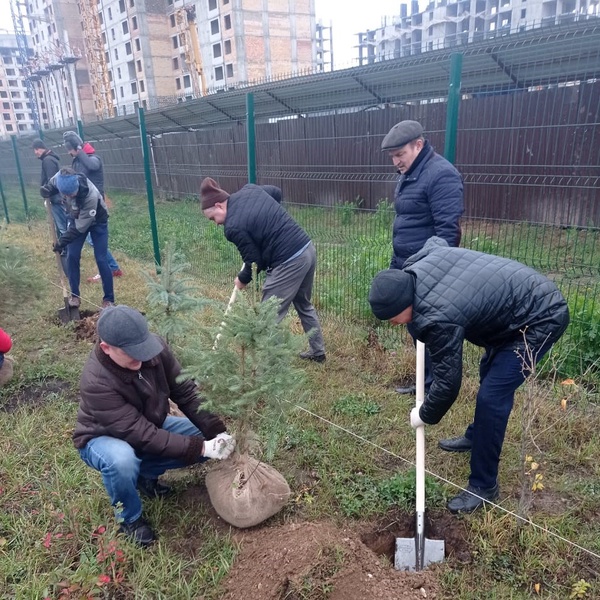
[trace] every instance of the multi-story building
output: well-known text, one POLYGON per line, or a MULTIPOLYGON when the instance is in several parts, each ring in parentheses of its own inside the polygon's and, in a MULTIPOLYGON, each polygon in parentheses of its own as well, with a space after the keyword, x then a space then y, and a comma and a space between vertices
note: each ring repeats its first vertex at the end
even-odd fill
POLYGON ((567 23, 573 21, 600 17, 600 0, 438 0, 430 2, 423 11, 419 11, 418 0, 412 0, 410 15, 406 4, 400 4, 400 15, 383 19, 380 28, 358 34, 359 64, 367 64, 376 61, 413 55, 439 48, 446 48, 544 26, 567 23))
POLYGON ((315 33, 316 29, 314 0, 268 0, 268 4, 261 0, 200 0, 190 3, 180 0, 167 0, 172 52, 171 58, 177 96, 181 98, 188 98, 261 80, 296 75, 316 67, 315 33))
POLYGON ((30 46, 34 52, 28 70, 33 86, 40 114, 40 122, 42 126, 51 128, 74 127, 78 118, 88 119, 95 118, 94 101, 89 83, 89 75, 79 11, 76 0, 27 0, 25 15, 29 30, 30 46))
POLYGON ((35 129, 35 118, 34 109, 30 100, 25 80, 21 72, 21 59, 16 34, 0 34, 0 106, 1 110, 0 125, 0 137, 4 138, 11 135, 15 135, 35 129))
POLYGON ((31 70, 40 102, 46 105, 48 127, 72 126, 79 117, 85 121, 135 113, 138 106, 151 108, 250 82, 296 74, 314 69, 317 61, 316 32, 314 0, 267 0, 236 0, 27 0, 26 8, 34 57, 31 70))

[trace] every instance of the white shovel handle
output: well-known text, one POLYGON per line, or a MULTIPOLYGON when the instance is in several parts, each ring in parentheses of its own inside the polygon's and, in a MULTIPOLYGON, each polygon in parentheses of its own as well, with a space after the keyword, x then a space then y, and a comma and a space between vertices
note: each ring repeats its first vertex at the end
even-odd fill
MULTIPOLYGON (((425 509, 425 435, 424 426, 416 427, 416 509, 417 513, 423 513, 425 509)), ((416 345, 416 406, 418 410, 424 402, 425 392, 425 344, 417 340, 416 345)))
MULTIPOLYGON (((232 307, 235 302, 239 290, 235 284, 224 314, 224 316, 228 314, 232 307)), ((215 349, 219 340, 221 336, 222 329, 226 322, 221 322, 219 331, 215 339, 213 346, 213 350, 215 349)), ((243 270, 244 265, 243 263, 242 268, 243 270)))

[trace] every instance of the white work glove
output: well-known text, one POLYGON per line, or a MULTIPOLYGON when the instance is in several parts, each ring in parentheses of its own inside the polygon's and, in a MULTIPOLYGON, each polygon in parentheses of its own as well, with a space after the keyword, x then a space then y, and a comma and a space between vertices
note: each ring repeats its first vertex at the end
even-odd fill
POLYGON ((235 448, 236 442, 232 436, 226 433, 221 433, 211 440, 205 440, 204 445, 203 456, 209 458, 222 460, 227 458, 231 455, 235 448))
POLYGON ((419 408, 415 407, 411 410, 410 415, 410 422, 411 426, 415 429, 417 428, 425 425, 425 423, 420 417, 419 412, 419 408))

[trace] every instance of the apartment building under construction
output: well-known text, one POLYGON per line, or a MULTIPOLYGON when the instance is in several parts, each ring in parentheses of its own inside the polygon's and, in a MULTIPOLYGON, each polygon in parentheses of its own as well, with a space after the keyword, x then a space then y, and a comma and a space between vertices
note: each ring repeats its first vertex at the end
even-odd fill
POLYGON ((46 107, 46 119, 40 120, 43 127, 57 128, 71 126, 80 118, 86 121, 136 113, 137 107, 154 108, 255 81, 297 74, 315 68, 317 56, 314 0, 85 0, 27 0, 26 16, 33 53, 29 73, 36 85, 37 101, 46 107))

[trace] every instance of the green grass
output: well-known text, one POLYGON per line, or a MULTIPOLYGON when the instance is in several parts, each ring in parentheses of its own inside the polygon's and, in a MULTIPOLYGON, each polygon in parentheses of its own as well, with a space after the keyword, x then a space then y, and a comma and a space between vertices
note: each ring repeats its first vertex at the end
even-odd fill
MULTIPOLYGON (((76 416, 77 381, 92 344, 76 337, 74 326, 58 326, 55 313, 62 299, 55 285, 56 271, 43 222, 10 224, 1 242, 22 247, 30 257, 29 264, 45 287, 39 298, 29 294, 2 312, 0 325, 13 334, 17 376, 0 394, 0 598, 59 598, 60 589, 72 588, 70 597, 216 599, 239 549, 226 529, 214 525, 203 501, 185 493, 203 483, 203 469, 196 468, 172 474, 176 494, 167 500, 147 502, 144 508, 160 536, 159 544, 145 553, 118 537, 99 474, 84 466, 70 440, 76 416), (112 582, 100 585, 102 575, 109 575, 112 582), (31 402, 16 401, 27 392, 31 402)), ((349 527, 386 518, 391 505, 412 514, 414 475, 414 434, 407 421, 413 399, 393 393, 394 384, 413 373, 414 350, 405 338, 384 325, 371 332, 360 320, 329 315, 323 322, 329 360, 323 365, 307 365, 307 410, 292 412, 273 464, 290 482, 293 500, 271 524, 292 520, 330 521, 349 527)), ((530 396, 537 399, 537 416, 526 436, 528 450, 544 477, 544 489, 533 494, 532 521, 593 553, 600 554, 600 468, 597 458, 600 445, 600 417, 594 398, 584 387, 562 385, 548 375, 519 392, 506 437, 500 473, 502 507, 516 512, 521 485, 521 406, 530 396)), ((444 597, 460 600, 538 598, 534 585, 541 584, 540 598, 569 598, 581 579, 590 585, 583 598, 600 597, 599 562, 594 556, 530 525, 522 524, 497 508, 460 519, 467 531, 470 559, 452 555, 439 569, 444 597)), ((222 238, 222 231, 201 217, 192 202, 157 204, 161 241, 174 236, 192 264, 202 293, 223 303, 228 297, 240 257, 222 238)), ((427 428, 427 468, 433 475, 427 477, 428 510, 444 514, 444 500, 467 482, 469 456, 444 454, 436 448, 436 439, 461 433, 473 414, 479 351, 468 346, 465 356, 465 378, 459 399, 439 426, 427 428)), ((147 210, 137 196, 117 196, 111 220, 111 247, 123 264, 127 276, 116 282, 117 300, 145 309, 147 290, 140 271, 153 269, 150 236, 137 231, 148 224, 147 210)), ((323 235, 331 228, 330 243, 343 240, 345 229, 368 217, 357 212, 346 225, 347 212, 322 211, 318 223, 323 235)), ((327 597, 315 571, 293 592, 299 597, 327 597)), ((343 559, 334 551, 314 568, 335 573, 343 559)), ((97 299, 98 287, 84 286, 85 301, 97 299)), ((178 353, 185 356, 189 338, 176 343, 178 353)), ((219 317, 211 310, 197 317, 204 322, 219 317)), ((85 252, 84 270, 93 269, 90 252, 85 252)), ((296 320, 291 316, 288 324, 298 331, 296 320)), ((531 244, 523 244, 523 252, 533 252, 531 244)), ((321 248, 319 270, 327 254, 321 248)))

